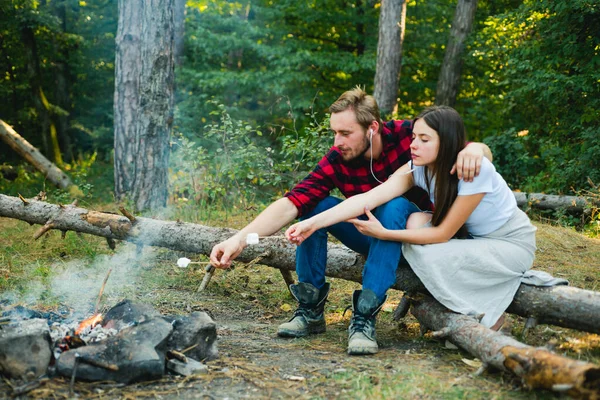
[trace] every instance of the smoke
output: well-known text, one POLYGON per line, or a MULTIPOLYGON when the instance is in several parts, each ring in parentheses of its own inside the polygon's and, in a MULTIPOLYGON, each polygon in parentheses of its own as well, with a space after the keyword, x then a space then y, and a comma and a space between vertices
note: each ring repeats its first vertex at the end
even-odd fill
POLYGON ((149 247, 144 247, 143 251, 138 252, 135 244, 123 243, 115 254, 107 254, 97 255, 93 260, 85 259, 79 259, 66 262, 56 262, 50 268, 54 271, 59 271, 51 276, 49 281, 32 280, 19 294, 13 292, 2 294, 2 298, 10 303, 21 303, 31 305, 37 304, 41 301, 57 302, 71 310, 72 315, 79 316, 89 315, 95 308, 102 285, 110 269, 110 273, 105 286, 99 307, 100 311, 103 305, 113 306, 119 301, 126 297, 133 297, 137 291, 136 284, 143 268, 156 262, 156 249, 149 247))

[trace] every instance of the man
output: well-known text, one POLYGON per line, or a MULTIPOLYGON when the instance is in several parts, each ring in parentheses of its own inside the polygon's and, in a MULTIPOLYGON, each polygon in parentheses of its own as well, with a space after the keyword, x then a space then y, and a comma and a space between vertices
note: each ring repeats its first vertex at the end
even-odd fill
MULTIPOLYGON (((273 234, 298 217, 302 219, 308 218, 336 205, 343 200, 328 195, 336 187, 347 197, 365 192, 385 181, 391 174, 411 159, 412 121, 392 121, 382 124, 376 100, 358 87, 343 94, 330 107, 330 126, 334 136, 334 145, 309 175, 282 198, 269 205, 258 217, 232 237, 213 247, 210 258, 212 265, 219 268, 228 268, 245 247, 247 234, 254 232, 262 236, 273 234)), ((291 320, 278 326, 278 335, 284 337, 300 337, 325 331, 324 306, 331 285, 324 280, 327 257, 327 232, 331 233, 350 249, 367 256, 363 272, 363 289, 353 293, 353 313, 349 329, 348 353, 353 355, 374 354, 378 349, 375 333, 375 318, 385 301, 387 290, 395 283, 397 267, 401 257, 402 243, 383 241, 360 234, 352 224, 344 222, 316 232, 297 247, 296 267, 299 283, 289 287, 299 304, 291 320)), ((427 195, 420 188, 403 195, 377 208, 374 213, 385 228, 392 229, 404 229, 409 214, 430 207, 427 195)), ((453 170, 462 179, 470 181, 479 173, 482 157, 492 159, 490 149, 482 143, 470 143, 459 155, 453 170)))

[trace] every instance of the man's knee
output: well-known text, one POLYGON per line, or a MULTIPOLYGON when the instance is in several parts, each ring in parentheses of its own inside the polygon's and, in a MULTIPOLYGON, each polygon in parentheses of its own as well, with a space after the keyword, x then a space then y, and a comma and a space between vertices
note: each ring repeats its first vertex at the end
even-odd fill
POLYGON ((415 205, 403 197, 396 197, 388 202, 381 205, 377 207, 376 216, 381 219, 382 218, 391 217, 395 218, 405 216, 407 217, 410 213, 416 212, 415 205))

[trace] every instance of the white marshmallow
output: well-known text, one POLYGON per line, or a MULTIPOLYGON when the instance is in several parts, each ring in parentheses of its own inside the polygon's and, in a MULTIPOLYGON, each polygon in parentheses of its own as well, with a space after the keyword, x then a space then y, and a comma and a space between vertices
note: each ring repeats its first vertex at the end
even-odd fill
POLYGON ((180 268, 186 268, 191 262, 191 260, 187 258, 183 257, 178 259, 177 264, 180 268))
POLYGON ((258 233, 249 233, 247 236, 246 241, 247 245, 259 244, 259 237, 258 233))

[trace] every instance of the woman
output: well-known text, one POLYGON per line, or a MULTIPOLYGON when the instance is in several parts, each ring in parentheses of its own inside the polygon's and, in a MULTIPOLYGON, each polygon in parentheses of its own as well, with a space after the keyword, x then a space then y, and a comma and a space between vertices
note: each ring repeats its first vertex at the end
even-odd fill
POLYGON ((512 192, 490 162, 484 157, 479 175, 471 182, 460 181, 450 172, 460 149, 464 148, 466 138, 464 124, 459 114, 451 107, 438 106, 425 109, 413 123, 412 162, 404 166, 391 176, 386 182, 366 193, 351 197, 332 209, 293 225, 286 232, 286 237, 293 243, 299 244, 318 229, 346 220, 353 223, 361 233, 378 239, 403 242, 403 254, 416 274, 434 297, 449 309, 459 313, 483 317, 480 322, 488 328, 501 323, 501 316, 511 302, 521 283, 543 284, 551 278, 548 274, 530 271, 534 258, 536 229, 525 214, 518 208, 512 192), (384 228, 369 210, 403 194, 414 185, 422 187, 429 193, 435 212, 431 213, 418 213, 410 215, 406 230, 389 230, 384 228), (368 220, 352 218, 365 213, 368 220))

